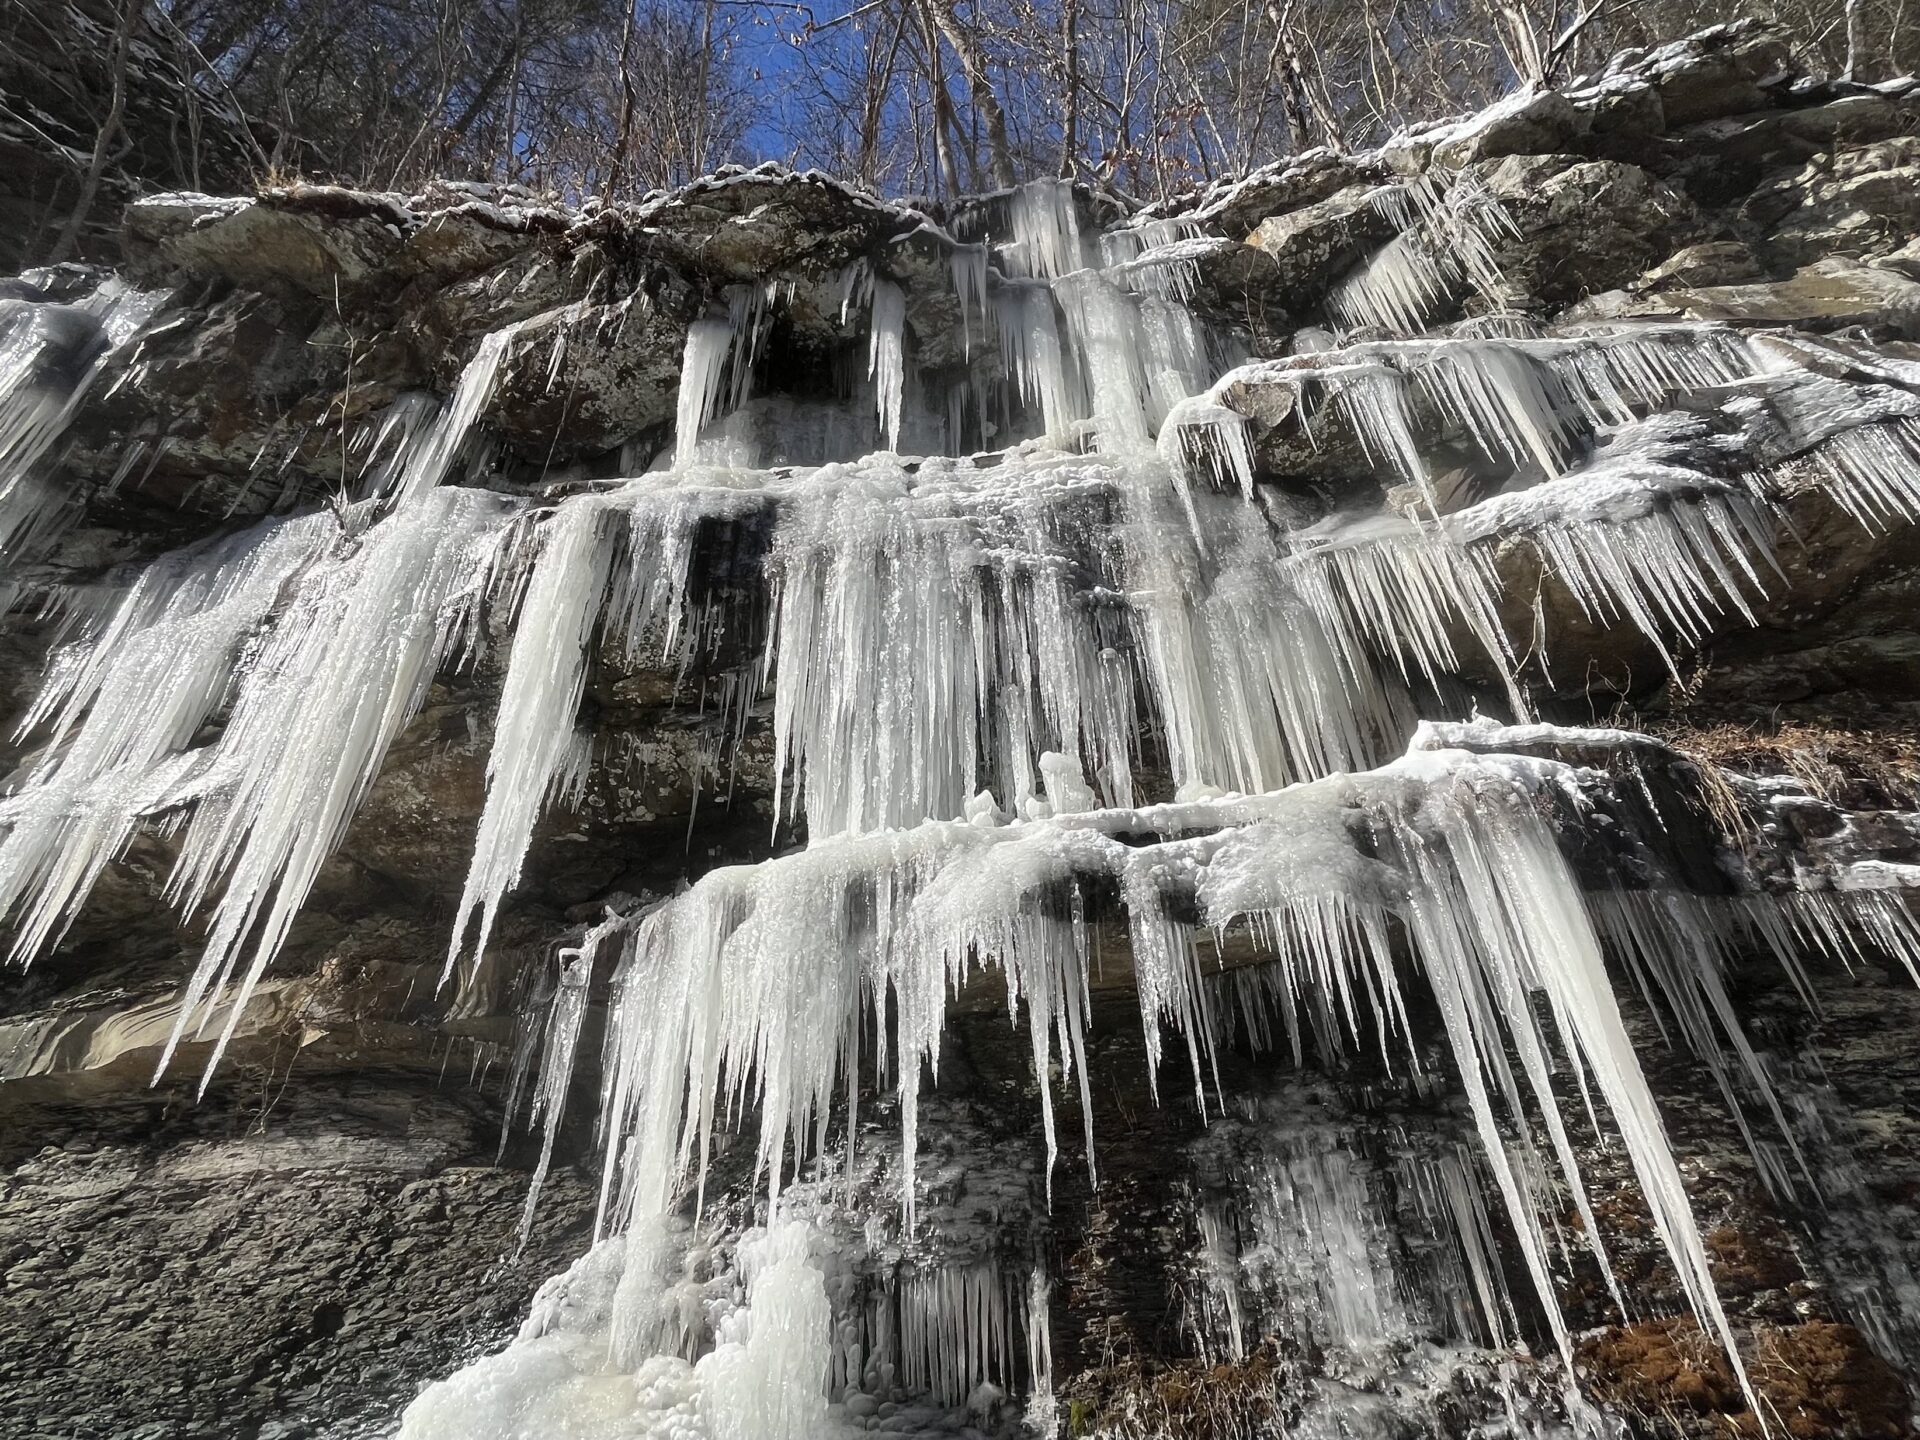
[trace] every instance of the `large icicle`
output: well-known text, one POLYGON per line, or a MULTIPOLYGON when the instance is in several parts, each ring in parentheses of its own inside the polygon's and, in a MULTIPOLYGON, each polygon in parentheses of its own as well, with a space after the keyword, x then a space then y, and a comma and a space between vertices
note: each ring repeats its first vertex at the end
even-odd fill
POLYGON ((287 584, 318 556, 335 529, 327 515, 268 521, 230 537, 164 556, 143 570, 94 636, 59 653, 47 682, 23 721, 22 734, 47 725, 48 740, 17 793, 0 801, 0 916, 16 911, 12 958, 25 962, 54 942, 85 900, 105 866, 122 851, 145 813, 166 805, 206 755, 190 749, 199 730, 229 694, 243 644, 266 619, 287 584))
MULTIPOLYGON (((1522 1114, 1521 1093, 1502 1052, 1501 1031, 1515 1044, 1597 1255, 1606 1260, 1547 1077, 1551 1066, 1527 997, 1541 992, 1582 1076, 1595 1081, 1625 1147, 1658 1231, 1696 1316, 1715 1329, 1752 1408, 1760 1409, 1712 1280, 1709 1260, 1665 1131, 1614 999, 1599 940, 1568 866, 1539 816, 1511 786, 1498 782, 1454 789, 1452 801, 1428 802, 1417 825, 1432 826, 1433 838, 1403 823, 1402 848, 1416 876, 1408 924, 1432 982, 1491 1163, 1502 1174, 1507 1159, 1481 1075, 1497 1078, 1511 1115, 1522 1114)), ((1571 1343, 1544 1268, 1544 1236, 1534 1206, 1513 1204, 1519 1188, 1502 1175, 1515 1226, 1532 1239, 1527 1251, 1565 1359, 1572 1364, 1571 1343)))
POLYGON ((677 665, 684 660, 691 635, 686 616, 688 570, 702 517, 729 514, 743 502, 736 494, 648 480, 564 501, 537 533, 538 554, 519 611, 487 765, 487 798, 449 944, 449 973, 463 950, 473 914, 481 916, 470 953, 483 955, 501 899, 516 882, 542 808, 578 779, 572 768, 581 755, 573 724, 583 696, 591 643, 605 622, 607 643, 621 642, 628 660, 677 665))
POLYGON ((442 410, 415 435, 409 437, 403 462, 395 469, 389 487, 398 504, 404 505, 445 482, 465 449, 481 417, 494 398, 502 368, 520 331, 514 324, 486 334, 461 373, 454 390, 442 410))
POLYGON ((448 962, 449 974, 463 948, 472 915, 478 910, 481 918, 472 953, 484 955, 500 899, 516 880, 539 813, 557 786, 564 785, 575 748, 574 722, 584 691, 589 643, 597 626, 611 580, 615 540, 601 497, 593 496, 563 504, 540 532, 540 554, 519 613, 487 765, 487 798, 452 931, 448 962))
POLYGON ((702 428, 719 413, 728 377, 728 357, 734 341, 734 327, 730 319, 712 317, 695 320, 690 326, 686 338, 676 404, 674 465, 682 469, 693 463, 702 428))
POLYGON ((429 491, 376 524, 359 540, 308 573, 289 606, 250 663, 224 733, 194 791, 199 800, 187 826, 168 894, 191 911, 224 882, 201 959, 186 988, 181 1017, 161 1062, 163 1068, 180 1040, 212 1014, 246 946, 253 946, 226 1024, 208 1067, 209 1076, 261 972, 283 943, 326 858, 332 853, 393 740, 422 702, 441 662, 469 625, 490 565, 487 541, 511 511, 508 502, 485 492, 454 488, 429 491))
POLYGON ((869 377, 874 384, 877 417, 888 451, 898 451, 905 376, 904 338, 905 320, 905 295, 898 285, 884 277, 875 276, 872 285, 869 346, 869 377))

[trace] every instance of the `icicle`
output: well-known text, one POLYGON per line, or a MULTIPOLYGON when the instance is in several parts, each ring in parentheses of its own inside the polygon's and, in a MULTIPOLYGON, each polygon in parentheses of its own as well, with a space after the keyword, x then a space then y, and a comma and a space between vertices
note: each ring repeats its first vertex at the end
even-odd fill
POLYGON ((1103 265, 1113 269, 1128 264, 1149 251, 1176 245, 1183 241, 1200 237, 1205 228, 1198 222, 1188 218, 1172 218, 1129 223, 1123 227, 1101 233, 1098 241, 1103 265))
POLYGON ((1075 353, 1085 362, 1089 379, 1092 417, 1103 449, 1116 454, 1142 449, 1150 443, 1149 390, 1138 333, 1139 320, 1134 301, 1097 272, 1082 271, 1054 287, 1064 308, 1075 353))
POLYGON ((1497 309, 1509 303, 1508 287, 1496 259, 1498 244, 1521 233, 1502 203, 1477 180, 1464 176, 1448 178, 1432 171, 1415 182, 1375 190, 1369 201, 1401 232, 1335 287, 1326 304, 1329 311, 1348 328, 1376 328, 1403 335, 1417 335, 1454 300, 1456 284, 1467 283, 1497 309))
POLYGON ((995 328, 1000 337, 1004 368, 1015 381, 1022 400, 1041 405, 1042 434, 1057 441, 1064 440, 1072 423, 1085 416, 1085 405, 1078 392, 1077 378, 1067 367, 1055 316, 1051 290, 1042 285, 1006 284, 994 291, 995 328))
POLYGON ((1530 460, 1548 475, 1561 473, 1578 450, 1580 437, 1564 397, 1547 388, 1551 373, 1545 372, 1509 343, 1460 340, 1434 346, 1416 375, 1443 411, 1464 419, 1477 445, 1492 458, 1504 458, 1519 467, 1530 460))
MULTIPOLYGON (((1460 668, 1452 637, 1452 622, 1471 635, 1505 675, 1511 672, 1514 661, 1498 617, 1498 575, 1445 530, 1388 516, 1312 527, 1295 533, 1296 553, 1290 564, 1295 587, 1329 633, 1350 636, 1393 660, 1404 678, 1417 674, 1431 686, 1460 668)), ((1525 710, 1517 690, 1510 686, 1517 708, 1525 710)))
POLYGON ((983 244, 955 245, 949 253, 949 265, 955 293, 959 306, 964 355, 971 357, 974 334, 973 317, 978 316, 980 331, 984 334, 992 313, 988 283, 989 259, 987 247, 983 244))
POLYGON ((884 459, 846 470, 829 467, 792 494, 773 551, 776 771, 797 773, 811 836, 957 814, 984 784, 1022 804, 1038 785, 1035 762, 1044 750, 1084 756, 1108 800, 1130 794, 1131 678, 1102 658, 1118 634, 1100 612, 1078 602, 1072 570, 1100 562, 1080 548, 1086 534, 1073 521, 1081 507, 1112 491, 1113 474, 1099 463, 1056 455, 1042 460, 1017 457, 987 468, 929 459, 910 475, 884 459))
POLYGON ((517 324, 484 335, 473 357, 467 362, 446 405, 416 443, 408 445, 404 463, 389 487, 398 505, 407 503, 444 483, 482 415, 494 398, 501 369, 521 328, 517 324))
POLYGON ((1206 390, 1214 378, 1207 357, 1207 338, 1199 322, 1184 306, 1147 295, 1138 301, 1138 343, 1147 391, 1149 427, 1157 431, 1169 415, 1185 400, 1206 390))
POLYGON ((0 803, 0 916, 16 911, 12 957, 24 964, 53 943, 78 911, 107 864, 123 850, 144 814, 170 803, 207 757, 190 749, 199 730, 228 696, 243 645, 270 613, 288 582, 317 558, 335 528, 329 516, 309 516, 291 520, 270 520, 226 539, 166 555, 143 570, 95 636, 63 650, 21 726, 23 735, 45 724, 49 731, 45 749, 27 765, 25 785, 0 803))
POLYGON ((641 480, 619 489, 567 500, 539 530, 539 550, 519 613, 487 766, 487 799, 451 936, 447 974, 458 962, 476 909, 481 917, 471 953, 483 954, 500 901, 517 880, 540 811, 570 779, 576 754, 574 720, 583 697, 590 642, 608 614, 630 661, 680 662, 691 639, 685 624, 685 598, 695 536, 702 517, 727 514, 740 501, 728 496, 641 480))
POLYGON ((1871 531, 1887 530, 1895 523, 1920 523, 1920 422, 1904 419, 1882 424, 1869 424, 1841 431, 1813 450, 1814 457, 1830 477, 1829 489, 1839 503, 1862 527, 1871 531))
POLYGON ((1213 1281, 1215 1302, 1224 1315, 1228 1354, 1242 1353, 1249 1319, 1256 1336, 1277 1335, 1318 1352, 1333 1350, 1347 1366, 1418 1338, 1417 1320, 1406 1305, 1389 1255, 1393 1250, 1376 1178, 1356 1151, 1358 1138, 1351 1129, 1313 1126, 1257 1146, 1235 1178, 1238 1218, 1245 1235, 1245 1249, 1228 1253, 1213 1281), (1254 1302, 1254 1315, 1243 1319, 1243 1288, 1254 1302))
POLYGON ((423 702, 436 670, 465 626, 487 561, 483 543, 510 511, 507 502, 488 493, 454 488, 428 491, 371 528, 359 544, 310 569, 290 605, 251 660, 224 732, 197 787, 198 803, 188 824, 167 894, 192 911, 224 880, 203 954, 186 989, 180 1018, 159 1065, 163 1071, 178 1043, 212 1011, 252 935, 252 954, 206 1073, 209 1078, 260 975, 282 945, 324 862, 336 847, 393 740, 423 702))
POLYGON ((1379 756, 1380 737, 1400 733, 1399 713, 1345 632, 1324 628, 1289 584, 1260 517, 1243 504, 1213 507, 1206 529, 1221 552, 1211 563, 1180 542, 1178 524, 1165 517, 1131 526, 1122 534, 1144 660, 1175 784, 1206 783, 1257 793, 1297 778, 1363 767, 1379 756))
POLYGON ((1387 461, 1418 486, 1430 513, 1437 513, 1439 507, 1409 407, 1406 382, 1398 370, 1384 365, 1361 365, 1329 378, 1332 400, 1369 454, 1387 461))
POLYGON ((526 1123, 541 1127, 541 1151, 530 1180, 518 1231, 518 1245, 523 1249, 530 1236, 539 1198, 550 1168, 553 1151, 572 1080, 582 1027, 586 1016, 594 959, 599 946, 621 930, 627 921, 610 913, 607 919, 587 930, 577 947, 561 949, 558 954, 556 983, 542 1027, 538 1079, 530 1098, 526 1123))
POLYGON ((706 318, 694 321, 687 333, 676 402, 674 467, 684 469, 693 462, 701 429, 717 414, 728 376, 727 358, 734 339, 734 327, 729 319, 706 318))
POLYGON ((1670 670, 1675 668, 1669 639, 1698 644, 1714 618, 1729 607, 1749 624, 1756 622, 1747 594, 1764 594, 1760 566, 1773 567, 1771 509, 1749 490, 1673 463, 1699 431, 1688 417, 1658 417, 1641 428, 1616 436, 1588 467, 1510 495, 1496 497, 1446 518, 1446 529, 1458 544, 1473 545, 1525 534, 1538 549, 1544 563, 1590 616, 1603 621, 1622 615, 1658 646, 1670 670))
POLYGON ((1809 1187, 1813 1183, 1767 1072, 1738 1021, 1722 973, 1731 958, 1719 920, 1705 905, 1682 893, 1600 893, 1589 898, 1597 930, 1634 966, 1645 990, 1656 994, 1677 1023, 1690 1050, 1708 1065, 1764 1179, 1774 1194, 1789 1198, 1797 1189, 1792 1176, 1771 1163, 1748 1125, 1733 1074, 1722 1055, 1723 1042, 1739 1061, 1745 1088, 1760 1097, 1809 1187))
POLYGON ((1430 171, 1407 189, 1442 254, 1487 302, 1499 308, 1507 303, 1509 287, 1497 259, 1497 248, 1503 241, 1521 238, 1519 226, 1500 200, 1476 177, 1462 173, 1442 182, 1444 172, 1430 171))
POLYGON ((869 376, 874 381, 877 417, 889 451, 898 451, 905 369, 904 349, 905 297, 900 287, 884 277, 873 278, 869 340, 869 376))
POLYGON ((1549 1064, 1526 996, 1539 989, 1583 1074, 1594 1079, 1621 1136, 1655 1224, 1695 1314, 1717 1332, 1751 1407, 1759 1408, 1712 1281, 1706 1252, 1661 1122, 1611 993, 1601 948, 1571 875, 1543 822, 1521 797, 1495 782, 1428 809, 1444 851, 1448 877, 1431 842, 1402 829, 1402 851, 1423 882, 1414 887, 1408 923, 1437 996, 1480 1129, 1563 1354, 1571 1365, 1571 1343, 1546 1270, 1544 1238, 1534 1206, 1509 1171, 1482 1073, 1497 1077, 1510 1115, 1522 1113, 1521 1092, 1501 1053, 1495 1021, 1517 1048, 1568 1185, 1585 1218, 1585 1232, 1612 1283, 1596 1228, 1547 1078, 1549 1064))
POLYGON ((615 539, 604 501, 592 495, 563 504, 541 532, 541 550, 526 597, 521 604, 487 766, 487 799, 452 932, 446 973, 450 976, 461 952, 473 912, 481 912, 473 954, 484 954, 500 899, 517 880, 538 813, 565 770, 574 737, 574 722, 584 690, 589 645, 610 585, 615 539))
POLYGON ((1016 1303, 1010 1282, 996 1261, 988 1261, 909 1274, 900 1279, 897 1292, 901 1376, 908 1391, 948 1407, 962 1407, 979 1386, 997 1379, 1003 1384, 1012 1382, 1016 1303))
POLYGON ((368 427, 364 440, 365 452, 361 465, 358 499, 386 497, 392 495, 410 472, 417 473, 423 467, 422 450, 434 441, 434 423, 440 407, 433 397, 425 392, 413 391, 399 394, 368 427))
POLYGON ((998 248, 999 263, 1011 274, 1055 280, 1085 268, 1086 260, 1072 183, 1058 179, 1038 179, 1015 188, 1009 200, 1008 209, 1012 240, 998 248))
POLYGON ((1183 488, 1195 478, 1204 478, 1221 487, 1236 487, 1247 501, 1254 498, 1256 462, 1247 420, 1237 412, 1203 398, 1190 398, 1174 408, 1160 429, 1157 445, 1164 463, 1183 488))
POLYGON ((1417 334, 1453 298, 1445 273, 1417 234, 1405 234, 1395 237, 1336 285, 1326 300, 1328 312, 1348 330, 1371 328, 1402 335, 1417 334))

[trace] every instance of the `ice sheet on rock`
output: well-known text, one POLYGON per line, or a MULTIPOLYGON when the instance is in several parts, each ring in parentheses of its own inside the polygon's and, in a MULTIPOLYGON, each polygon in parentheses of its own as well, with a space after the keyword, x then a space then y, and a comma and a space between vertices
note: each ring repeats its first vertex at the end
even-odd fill
MULTIPOLYGON (((261 973, 284 941, 305 898, 378 771, 389 745, 418 709, 441 663, 466 636, 491 569, 490 541, 513 512, 511 502, 484 492, 449 487, 421 493, 306 573, 283 614, 250 657, 225 729, 209 760, 168 886, 168 896, 191 912, 221 889, 202 956, 188 985, 181 1020, 160 1063, 202 1020, 239 970, 235 1018, 261 973)), ((230 1019, 209 1063, 209 1076, 234 1022, 230 1019)))
POLYGON ((744 1304, 724 1306, 716 1342, 695 1360, 672 1353, 653 1354, 628 1367, 608 1362, 607 1333, 630 1243, 603 1243, 536 1296, 534 1316, 512 1345, 423 1390, 401 1419, 401 1440, 623 1440, 829 1440, 859 1432, 829 1412, 824 1388, 830 1356, 830 1309, 823 1276, 811 1255, 812 1232, 802 1223, 780 1220, 743 1240, 738 1257, 744 1304))
POLYGON ((1325 1373, 1349 1385, 1375 1386, 1415 1344, 1502 1346, 1517 1331, 1486 1212, 1480 1168, 1459 1141, 1416 1139, 1396 1124, 1388 1134, 1344 1114, 1322 1114, 1303 1085, 1241 1099, 1240 1114, 1222 1121, 1190 1148, 1188 1168, 1210 1180, 1195 1213, 1201 1243, 1185 1320, 1203 1357, 1239 1361, 1261 1337, 1281 1336, 1322 1356, 1325 1373))
MULTIPOLYGON (((520 1221, 518 1244, 524 1247, 530 1235, 566 1105, 587 1011, 595 957, 601 943, 617 933, 623 922, 613 916, 587 929, 576 946, 559 949, 552 989, 538 1027, 527 1072, 535 1082, 526 1097, 525 1123, 541 1130, 540 1154, 529 1183, 520 1221)), ((519 1105, 521 1085, 516 1083, 503 1109, 509 1125, 519 1105)), ((503 1126, 502 1143, 504 1147, 507 1129, 503 1126)))

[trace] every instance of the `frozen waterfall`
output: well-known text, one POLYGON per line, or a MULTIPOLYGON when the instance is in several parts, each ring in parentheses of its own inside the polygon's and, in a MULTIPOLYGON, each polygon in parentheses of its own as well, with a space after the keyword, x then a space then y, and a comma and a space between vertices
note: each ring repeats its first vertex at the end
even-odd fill
MULTIPOLYGON (((1471 181, 1383 186, 1370 202, 1399 232, 1328 294, 1325 331, 1248 362, 1249 336, 1197 299, 1222 243, 1199 218, 1114 219, 1067 181, 1036 181, 814 275, 769 276, 703 297, 685 328, 677 400, 652 466, 526 481, 489 468, 488 409, 529 342, 517 323, 483 337, 444 405, 406 394, 377 416, 332 507, 271 516, 131 569, 109 600, 46 591, 71 628, 21 729, 34 748, 0 801, 0 905, 23 963, 50 950, 137 832, 167 838, 166 899, 207 931, 165 1049, 201 1043, 210 1073, 400 737, 448 676, 495 696, 471 863, 447 934, 446 988, 475 984, 549 819, 583 803, 620 734, 593 716, 641 688, 718 712, 710 778, 765 764, 772 859, 717 868, 569 931, 523 1044, 515 1096, 542 1131, 542 1177, 578 1076, 599 1074, 599 1208, 592 1250, 544 1288, 517 1340, 424 1391, 403 1421, 406 1440, 816 1440, 860 1431, 1005 1437, 1053 1424, 1058 1257, 1028 1223, 1062 1186, 1100 1186, 1100 1034, 1127 993, 1153 1096, 1211 1121, 1179 1321, 1198 1355, 1227 1366, 1276 1344, 1321 1352, 1350 1389, 1322 1393, 1306 1433, 1358 1433, 1368 1386, 1440 1387, 1471 1371, 1527 1434, 1563 1433, 1514 1401, 1522 1356, 1552 1368, 1561 1412, 1579 1412, 1567 1274, 1592 1265, 1613 1305, 1629 1307, 1580 1155, 1591 1138, 1624 1164, 1684 1303, 1754 1398, 1684 1180, 1608 972, 1630 973, 1727 1097, 1775 1186, 1812 1183, 1783 1105, 1728 996, 1728 955, 1873 948, 1920 965, 1920 928, 1885 875, 1825 894, 1689 886, 1650 812, 1609 805, 1606 766, 1625 738, 1531 724, 1529 686, 1555 663, 1528 624, 1551 601, 1598 627, 1630 626, 1669 672, 1718 625, 1755 622, 1782 569, 1774 549, 1790 470, 1864 527, 1920 518, 1920 399, 1710 324, 1596 325, 1552 335, 1513 315, 1495 256, 1513 220, 1471 181), (1233 1093, 1221 1066, 1238 1047, 1274 1076, 1313 1057, 1459 1102, 1447 1143, 1398 1144, 1374 1118, 1233 1093), (1005 1014, 1044 1154, 1027 1173, 940 1108, 954 1030, 1005 1014), (1602 875, 1567 837, 1601 825, 1635 868, 1602 875), (1014 1203, 968 1208, 952 1173, 1014 1203), (1469 301, 1478 322, 1432 328, 1469 301)), ((0 311, 0 551, 17 586, 41 585, 26 558, 60 518, 41 464, 87 391, 127 358, 155 301, 107 287, 84 305, 0 311)))

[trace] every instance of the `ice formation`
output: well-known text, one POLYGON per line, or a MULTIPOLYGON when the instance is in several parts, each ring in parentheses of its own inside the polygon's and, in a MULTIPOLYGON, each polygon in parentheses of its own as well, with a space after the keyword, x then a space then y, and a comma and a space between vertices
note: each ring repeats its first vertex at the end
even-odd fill
POLYGON ((0 587, 7 583, 6 571, 49 539, 69 506, 68 498, 41 474, 42 463, 84 401, 147 324, 163 297, 107 280, 74 304, 32 303, 21 300, 0 300, 0 587))
MULTIPOLYGON (((1733 1013, 1722 977, 1733 936, 1777 956, 1870 943, 1915 964, 1920 934, 1896 884, 1786 899, 1749 890, 1711 902, 1662 872, 1622 897, 1575 871, 1560 842, 1601 793, 1594 772, 1529 749, 1556 740, 1605 751, 1618 737, 1422 723, 1474 684, 1527 721, 1520 665, 1552 661, 1509 632, 1515 576, 1557 586, 1592 621, 1640 629, 1668 662, 1767 594, 1788 471, 1803 466, 1863 525, 1920 517, 1920 414, 1899 376, 1845 382, 1717 326, 1613 326, 1555 335, 1500 311, 1506 212, 1469 182, 1388 187, 1372 200, 1400 233, 1327 301, 1348 339, 1302 330, 1287 356, 1240 366, 1243 338, 1189 304, 1218 241, 1195 216, 1100 229, 1074 185, 1045 180, 987 200, 960 218, 943 275, 967 354, 1000 366, 929 396, 909 278, 876 253, 821 277, 733 286, 687 327, 672 438, 651 471, 524 496, 458 484, 518 332, 485 336, 444 407, 403 396, 366 437, 360 494, 329 513, 271 520, 151 563, 61 651, 26 723, 42 744, 0 801, 0 896, 22 962, 53 945, 107 865, 149 824, 179 839, 168 896, 210 926, 170 1047, 214 1029, 213 1060, 434 676, 501 634, 505 667, 487 749, 485 804, 448 946, 448 983, 470 983, 549 809, 578 804, 604 744, 580 719, 595 663, 712 682, 730 745, 759 725, 772 740, 774 836, 806 843, 573 934, 524 1045, 513 1101, 542 1132, 543 1175, 600 984, 609 979, 598 1244, 545 1293, 517 1342, 422 1395, 404 1436, 809 1440, 864 1428, 884 1402, 921 1430, 1011 1432, 1020 1392, 1045 1405, 1051 1364, 1045 1264, 926 1222, 928 1124, 950 1021, 987 989, 1020 1032, 1044 1135, 1043 1195, 1063 1162, 1099 1173, 1089 1043, 1107 943, 1125 952, 1156 1099, 1166 1059, 1201 1113, 1258 1135, 1226 1206, 1207 1205, 1188 1325, 1203 1353, 1239 1359, 1259 1334, 1285 1333, 1364 1368, 1403 1364, 1420 1336, 1504 1353, 1524 1343, 1494 1233, 1509 1230, 1563 1365, 1573 1349, 1554 1283, 1568 1245, 1586 1246, 1620 1299, 1576 1153, 1579 1126, 1616 1138, 1689 1305, 1741 1369, 1696 1222, 1605 967, 1611 951, 1709 1064, 1759 1151, 1792 1120, 1733 1013), (1217 1067, 1235 1035, 1303 1055, 1371 1050, 1394 1075, 1442 1084, 1414 1030, 1419 1007, 1435 1010, 1471 1131, 1444 1152, 1384 1159, 1231 1112, 1217 1067), (803 298, 847 331, 847 400, 765 469, 752 427, 801 410, 753 389, 777 316, 803 298), (851 1236, 825 1197, 880 1143, 892 1157, 868 1227, 851 1236), (1387 1197, 1423 1217, 1432 1263, 1417 1283, 1373 1244, 1387 1197), (1332 514, 1274 453, 1374 481, 1390 503, 1332 514), (720 533, 752 536, 722 597, 699 563, 720 533), (987 433, 1010 442, 988 453, 901 454, 920 435, 987 433), (1469 290, 1491 314, 1440 335, 1424 333, 1469 290), (1563 1200, 1582 1220, 1571 1239, 1551 1219, 1563 1200)), ((101 312, 0 318, 0 548, 42 525, 30 472, 141 306, 109 295, 101 312), (54 344, 73 346, 64 389, 43 383, 54 344)), ((1663 851, 1624 811, 1608 821, 1657 863, 1663 851)), ((1768 1181, 1796 1186, 1809 1168, 1792 1146, 1768 1181)))

